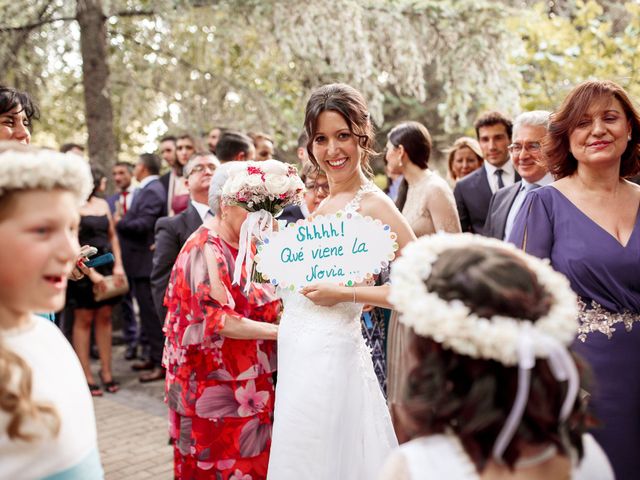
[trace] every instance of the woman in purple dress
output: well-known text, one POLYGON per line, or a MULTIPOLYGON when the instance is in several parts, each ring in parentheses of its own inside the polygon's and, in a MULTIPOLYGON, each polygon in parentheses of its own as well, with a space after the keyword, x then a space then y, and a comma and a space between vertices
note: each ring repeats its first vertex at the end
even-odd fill
POLYGON ((640 118, 626 92, 618 85, 609 81, 589 81, 578 86, 568 95, 559 111, 554 114, 543 147, 548 166, 557 180, 553 184, 530 192, 517 218, 509 240, 528 252, 550 260, 555 269, 565 274, 581 300, 580 330, 573 348, 590 362, 595 378, 591 404, 600 425, 593 433, 609 457, 619 480, 636 478, 640 471, 640 308, 640 216, 640 187, 624 179, 640 172, 640 118))

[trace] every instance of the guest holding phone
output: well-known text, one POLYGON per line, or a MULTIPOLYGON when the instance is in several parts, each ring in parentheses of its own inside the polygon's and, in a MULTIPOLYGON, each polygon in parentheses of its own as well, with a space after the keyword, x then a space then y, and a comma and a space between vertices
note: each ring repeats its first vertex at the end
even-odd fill
MULTIPOLYGON (((119 245, 108 203, 97 195, 105 178, 103 171, 95 166, 91 168, 94 184, 94 188, 85 205, 80 209, 81 217, 79 239, 81 245, 92 245, 97 251, 96 255, 91 257, 96 259, 108 253, 112 253, 114 261, 88 269, 84 268, 85 277, 75 282, 70 282, 67 295, 67 301, 74 310, 74 320, 72 342, 84 371, 92 396, 99 396, 103 394, 102 388, 95 380, 90 367, 89 351, 90 345, 91 327, 94 323, 95 338, 101 364, 100 379, 104 389, 111 393, 116 393, 120 386, 113 378, 111 368, 111 351, 112 329, 111 319, 112 307, 119 301, 120 296, 97 302, 94 298, 94 286, 100 287, 107 276, 112 274, 125 280, 119 245)), ((88 261, 80 261, 86 266, 88 261)))

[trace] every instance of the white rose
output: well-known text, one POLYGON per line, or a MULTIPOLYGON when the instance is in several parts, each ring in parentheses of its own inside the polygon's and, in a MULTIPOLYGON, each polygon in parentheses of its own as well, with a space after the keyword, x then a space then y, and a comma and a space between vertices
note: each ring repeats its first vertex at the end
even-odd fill
POLYGON ((261 176, 257 174, 253 174, 251 175, 247 175, 245 178, 245 182, 246 186, 253 190, 257 187, 261 186, 263 182, 261 176))
POLYGON ((266 173, 271 174, 279 174, 286 175, 288 170, 288 165, 278 160, 271 159, 259 163, 260 168, 266 173))
POLYGON ((242 187, 244 185, 246 176, 241 174, 238 174, 228 178, 223 187, 222 191, 225 196, 229 196, 233 195, 234 196, 242 187))
POLYGON ((289 190, 291 191, 295 191, 299 189, 300 189, 304 190, 305 186, 301 179, 296 175, 297 176, 292 176, 288 177, 289 183, 289 190))
POLYGON ((286 193, 289 189, 289 178, 284 175, 280 174, 276 174, 268 173, 265 178, 265 185, 269 194, 278 196, 286 193))

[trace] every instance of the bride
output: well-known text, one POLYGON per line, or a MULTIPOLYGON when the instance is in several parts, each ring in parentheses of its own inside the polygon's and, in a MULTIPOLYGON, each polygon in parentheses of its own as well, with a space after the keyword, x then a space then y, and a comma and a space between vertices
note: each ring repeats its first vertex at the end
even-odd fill
MULTIPOLYGON (((375 375, 370 355, 363 340, 359 321, 363 304, 388 307, 389 286, 360 285, 351 287, 320 283, 305 287, 299 292, 282 291, 284 310, 278 337, 278 371, 272 443, 268 474, 269 480, 368 480, 377 477, 388 454, 397 444, 387 407, 375 375)), ((305 128, 309 138, 307 149, 311 161, 326 173, 331 193, 314 213, 322 216, 342 211, 354 213, 379 219, 396 233, 400 249, 415 238, 411 229, 390 199, 369 180, 371 170, 368 163, 374 140, 373 129, 364 99, 358 91, 345 84, 324 85, 312 93, 306 108, 305 128)))

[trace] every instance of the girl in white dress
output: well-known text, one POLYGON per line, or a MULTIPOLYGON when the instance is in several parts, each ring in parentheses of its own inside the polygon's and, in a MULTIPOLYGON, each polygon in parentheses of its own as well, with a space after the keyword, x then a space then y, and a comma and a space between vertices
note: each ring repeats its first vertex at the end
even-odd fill
MULTIPOLYGON (((13 142, 1 142, 0 150, 0 478, 28 480, 100 480, 104 477, 99 456, 93 404, 80 363, 71 346, 54 323, 34 313, 60 311, 64 305, 66 284, 81 250, 77 238, 79 219, 78 207, 88 198, 93 183, 87 163, 78 156, 37 149, 13 142)), ((17 107, 16 118, 2 125, 24 125, 23 109, 17 107)))
MULTIPOLYGON (((386 404, 374 373, 373 365, 360 330, 360 316, 363 304, 388 307, 388 286, 361 285, 350 287, 320 283, 306 287, 299 292, 283 292, 284 310, 278 337, 278 375, 272 444, 268 475, 269 480, 370 480, 378 475, 385 457, 397 444, 386 404)), ((365 101, 360 93, 347 85, 334 84, 321 87, 312 94, 306 107, 305 128, 309 138, 307 149, 311 161, 326 173, 331 193, 314 214, 325 215, 341 211, 376 218, 391 227, 401 248, 415 238, 410 227, 388 197, 369 180, 370 168, 368 162, 374 141, 373 130, 365 101)))
POLYGON ((577 302, 566 278, 541 261, 497 240, 466 234, 438 234, 431 237, 423 237, 405 249, 404 256, 392 267, 390 299, 401 315, 400 321, 411 329, 411 342, 415 365, 409 374, 404 409, 405 424, 416 439, 402 445, 388 460, 380 480, 421 480, 436 479, 459 480, 542 480, 551 479, 612 480, 614 476, 605 454, 592 437, 585 433, 589 419, 584 401, 577 394, 584 385, 585 366, 566 349, 577 333, 577 302))

